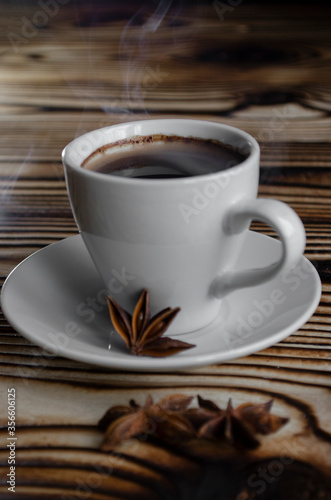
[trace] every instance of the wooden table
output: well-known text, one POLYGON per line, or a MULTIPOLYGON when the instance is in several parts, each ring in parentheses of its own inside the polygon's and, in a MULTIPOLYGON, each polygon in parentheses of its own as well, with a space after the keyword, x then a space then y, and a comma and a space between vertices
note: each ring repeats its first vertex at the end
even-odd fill
MULTIPOLYGON (((0 230, 1 282, 22 259, 47 245, 77 233, 68 200, 60 157, 63 147, 75 136, 104 125, 151 117, 192 117, 230 124, 248 131, 260 142, 262 150, 260 196, 282 199, 296 210, 304 222, 307 234, 306 256, 314 264, 323 282, 323 298, 312 319, 289 337, 264 351, 219 365, 165 374, 149 374, 111 371, 58 357, 46 358, 42 349, 21 337, 1 315, 0 332, 1 411, 0 418, 0 494, 1 498, 33 499, 214 498, 240 499, 289 498, 330 499, 331 447, 330 349, 331 313, 330 249, 331 149, 331 69, 331 7, 323 5, 258 4, 228 0, 207 5, 195 2, 189 7, 174 5, 167 10, 167 2, 142 2, 142 8, 123 2, 76 2, 55 0, 47 2, 1 2, 0 143, 0 230), (156 400, 173 393, 200 395, 225 407, 230 396, 235 407, 247 401, 261 403, 274 399, 273 412, 291 419, 278 433, 263 438, 259 449, 245 453, 251 468, 234 479, 226 465, 208 464, 156 442, 130 440, 113 453, 100 452, 102 436, 96 424, 110 405, 127 405, 132 398, 143 404, 148 393, 156 400), (7 390, 16 390, 16 495, 8 490, 7 390), (228 475, 229 491, 222 484, 224 469, 228 475)), ((253 229, 270 235, 272 231, 254 222, 253 229)))

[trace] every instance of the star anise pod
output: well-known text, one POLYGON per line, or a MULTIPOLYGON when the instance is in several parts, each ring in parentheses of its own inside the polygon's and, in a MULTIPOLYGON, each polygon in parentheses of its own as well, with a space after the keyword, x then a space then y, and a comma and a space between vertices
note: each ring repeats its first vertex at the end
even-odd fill
POLYGON ((272 405, 272 401, 262 404, 244 404, 235 409, 232 407, 232 403, 230 398, 226 410, 221 409, 213 402, 198 396, 199 408, 197 409, 188 410, 185 415, 198 430, 198 436, 209 439, 222 439, 229 444, 239 448, 253 449, 259 446, 259 441, 254 434, 269 434, 275 432, 289 420, 269 413, 272 405))
POLYGON ((181 308, 166 308, 151 318, 149 306, 149 295, 148 290, 144 289, 137 303, 132 316, 126 311, 119 306, 113 298, 107 296, 109 311, 112 323, 116 331, 122 338, 132 354, 159 357, 164 357, 169 356, 190 348, 195 347, 195 345, 166 337, 161 337, 170 325, 181 308))
POLYGON ((99 422, 98 426, 105 434, 101 449, 105 451, 111 451, 122 442, 134 437, 139 437, 143 440, 152 435, 168 442, 172 442, 188 438, 196 434, 192 425, 183 415, 183 413, 191 402, 193 398, 180 394, 165 397, 157 403, 154 403, 151 395, 147 396, 145 405, 141 406, 131 399, 129 406, 115 406, 109 409, 99 422))
POLYGON ((248 427, 249 427, 255 432, 260 434, 267 435, 278 431, 281 427, 287 423, 289 419, 284 417, 280 417, 276 415, 271 414, 270 411, 273 403, 273 399, 268 402, 263 404, 255 404, 249 403, 243 404, 238 407, 236 411, 238 411, 248 427))

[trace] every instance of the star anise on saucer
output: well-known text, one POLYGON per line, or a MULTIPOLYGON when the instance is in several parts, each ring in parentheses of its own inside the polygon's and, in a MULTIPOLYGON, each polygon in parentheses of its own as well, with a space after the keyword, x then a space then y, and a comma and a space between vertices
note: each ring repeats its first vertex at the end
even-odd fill
POLYGON ((152 435, 169 443, 191 437, 196 433, 191 423, 183 415, 193 398, 182 394, 174 394, 161 399, 158 403, 154 403, 152 396, 148 395, 144 406, 141 406, 133 400, 130 401, 129 406, 115 406, 109 409, 98 423, 99 429, 105 432, 104 438, 101 446, 101 450, 108 451, 112 450, 122 442, 134 437, 139 437, 144 440, 148 437, 152 435))
POLYGON ((231 399, 229 399, 227 407, 224 411, 213 402, 198 396, 199 408, 188 410, 185 415, 198 430, 198 436, 203 438, 212 439, 220 439, 233 446, 240 448, 253 449, 259 446, 260 443, 256 437, 256 434, 267 434, 274 433, 288 421, 288 419, 271 414, 270 411, 273 401, 272 400, 264 404, 244 404, 234 409, 232 405, 231 399))
POLYGON ((144 355, 158 357, 163 357, 170 356, 190 348, 195 347, 195 345, 167 337, 162 337, 163 333, 165 332, 180 310, 180 308, 169 308, 164 309, 151 318, 149 304, 149 293, 147 289, 144 289, 136 305, 132 316, 122 308, 117 303, 113 298, 107 296, 109 311, 112 323, 117 333, 121 336, 131 353, 139 356, 144 355))

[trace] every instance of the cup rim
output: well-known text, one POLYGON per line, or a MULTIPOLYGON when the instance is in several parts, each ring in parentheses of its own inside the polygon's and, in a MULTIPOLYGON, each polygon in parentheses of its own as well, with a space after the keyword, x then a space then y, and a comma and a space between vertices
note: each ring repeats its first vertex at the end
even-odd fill
MULTIPOLYGON (((70 142, 62 151, 62 160, 65 170, 68 167, 83 176, 93 179, 98 179, 112 184, 116 183, 125 185, 144 186, 149 185, 158 186, 195 184, 198 180, 205 182, 209 179, 216 178, 228 175, 229 170, 235 174, 245 169, 252 164, 259 164, 260 148, 258 142, 248 133, 234 126, 212 121, 196 119, 174 118, 148 119, 119 123, 92 130, 77 137, 70 142), (106 175, 100 172, 90 170, 81 166, 84 161, 94 152, 99 148, 105 145, 115 143, 115 140, 111 140, 103 141, 107 136, 111 135, 113 131, 120 130, 125 133, 131 128, 139 130, 143 127, 154 126, 159 126, 161 129, 174 123, 182 126, 199 127, 201 132, 203 127, 221 131, 226 131, 234 136, 243 140, 250 148, 247 158, 237 165, 217 172, 195 175, 188 177, 161 179, 147 179, 106 175), (80 144, 81 150, 79 153, 74 151, 80 144)), ((156 131, 146 133, 142 130, 137 133, 131 133, 122 138, 128 139, 137 135, 141 136, 157 134, 172 135, 204 139, 212 139, 209 134, 205 135, 201 133, 183 134, 182 132, 156 131)), ((228 141, 224 141, 224 144, 234 145, 228 141)))

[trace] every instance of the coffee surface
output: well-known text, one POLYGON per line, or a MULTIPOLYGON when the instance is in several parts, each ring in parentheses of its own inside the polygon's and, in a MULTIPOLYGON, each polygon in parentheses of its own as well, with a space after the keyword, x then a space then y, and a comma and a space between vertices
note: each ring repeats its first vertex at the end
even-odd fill
POLYGON ((186 138, 174 136, 158 136, 136 137, 117 144, 104 146, 91 155, 83 164, 84 168, 104 174, 125 177, 147 179, 164 179, 186 177, 218 172, 235 166, 242 162, 247 156, 232 148, 217 141, 194 138, 186 138))

